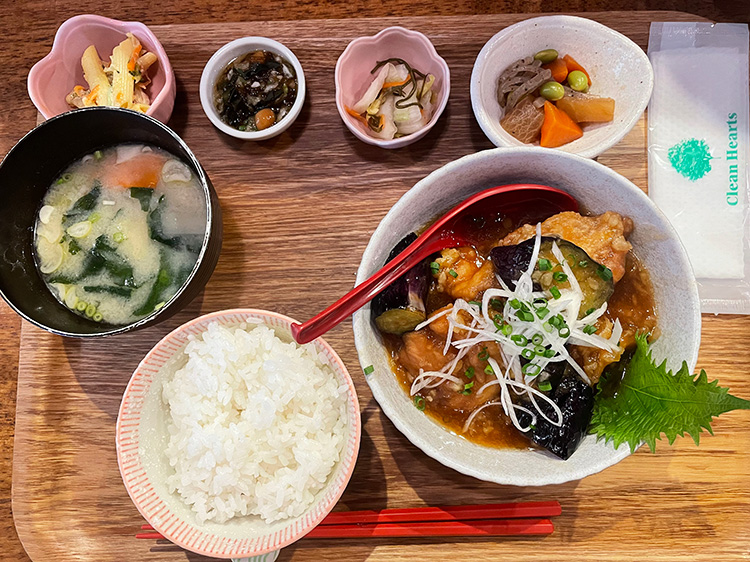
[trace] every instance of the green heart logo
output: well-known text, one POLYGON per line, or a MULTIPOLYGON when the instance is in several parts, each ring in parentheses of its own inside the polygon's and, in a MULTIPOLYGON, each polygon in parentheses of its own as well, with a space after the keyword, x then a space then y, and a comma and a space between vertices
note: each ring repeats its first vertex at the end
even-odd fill
POLYGON ((692 139, 682 141, 671 147, 668 152, 668 158, 673 167, 677 172, 691 181, 696 181, 702 178, 711 170, 711 166, 710 162, 712 158, 709 147, 704 140, 692 139))

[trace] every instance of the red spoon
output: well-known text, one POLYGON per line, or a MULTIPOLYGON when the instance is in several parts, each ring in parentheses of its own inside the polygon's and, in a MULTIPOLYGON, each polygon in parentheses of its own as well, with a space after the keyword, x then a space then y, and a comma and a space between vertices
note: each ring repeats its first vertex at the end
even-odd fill
POLYGON ((429 256, 446 248, 471 245, 472 231, 476 231, 476 221, 481 217, 488 217, 499 212, 503 215, 524 216, 536 221, 564 211, 578 211, 577 201, 569 194, 553 187, 531 184, 515 184, 494 187, 478 193, 468 198, 441 217, 419 236, 414 242, 367 280, 360 284, 316 316, 302 324, 292 324, 292 335, 298 343, 303 344, 311 341, 330 330, 352 313, 362 307, 391 283, 429 256))

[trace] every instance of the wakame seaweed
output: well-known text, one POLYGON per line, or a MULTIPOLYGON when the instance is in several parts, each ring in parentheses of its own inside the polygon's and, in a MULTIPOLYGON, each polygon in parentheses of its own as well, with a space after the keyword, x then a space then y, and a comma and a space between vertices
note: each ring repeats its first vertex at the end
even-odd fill
POLYGON ((69 217, 79 215, 85 213, 94 209, 101 193, 101 184, 97 179, 93 185, 92 189, 86 194, 79 198, 74 204, 69 211, 66 212, 64 216, 69 217))
POLYGON ((129 187, 130 193, 130 197, 138 200, 140 204, 142 211, 147 212, 150 210, 151 200, 153 193, 153 189, 144 187, 129 187))

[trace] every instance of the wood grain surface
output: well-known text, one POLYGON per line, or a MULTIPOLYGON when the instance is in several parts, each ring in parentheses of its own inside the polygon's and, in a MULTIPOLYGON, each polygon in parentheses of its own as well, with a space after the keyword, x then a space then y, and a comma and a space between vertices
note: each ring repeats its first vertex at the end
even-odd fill
MULTIPOLYGON (((501 28, 524 18, 518 14, 463 17, 152 26, 169 54, 178 79, 177 105, 170 124, 191 146, 216 186, 224 213, 224 246, 217 270, 202 295, 174 319, 149 330, 101 341, 78 341, 53 336, 26 324, 21 328, 13 482, 13 508, 19 536, 32 560, 204 560, 165 543, 133 539, 142 521, 120 482, 114 447, 114 424, 122 391, 139 360, 168 331, 198 314, 238 306, 266 308, 304 320, 352 287, 359 259, 372 231, 394 202, 419 179, 452 159, 491 147, 472 116, 467 86, 474 58, 485 41, 501 28), (335 60, 350 40, 397 23, 427 33, 451 68, 453 88, 449 105, 437 126, 422 141, 398 151, 382 151, 361 143, 346 130, 335 110, 333 80, 335 60), (200 109, 196 86, 204 63, 218 46, 235 37, 252 34, 271 36, 287 44, 299 57, 308 79, 308 98, 299 120, 284 135, 262 143, 243 143, 217 133, 200 109)), ((745 560, 750 558, 750 494, 747 483, 750 449, 747 412, 730 413, 715 422, 715 437, 705 435, 700 448, 681 438, 673 448, 660 443, 656 454, 640 451, 614 467, 579 482, 542 488, 513 488, 484 483, 446 469, 410 444, 378 410, 359 368, 349 321, 325 336, 349 367, 358 389, 363 418, 363 437, 357 469, 337 509, 364 509, 462 503, 557 499, 564 505, 553 536, 539 539, 393 540, 303 540, 283 551, 279 560, 572 560, 745 560)), ((750 317, 705 317, 699 366, 741 396, 750 397, 750 351, 745 343, 750 333, 750 317)), ((646 188, 645 123, 644 119, 623 141, 598 159, 646 188)), ((696 20, 695 16, 665 12, 611 13, 588 14, 646 46, 650 21, 696 20)), ((18 343, 18 324, 10 321, 5 310, 2 339, 18 343)), ((16 543, 8 541, 2 560, 24 559, 16 543)), ((0 358, 14 367, 16 347, 0 345, 0 358)), ((4 378, 3 397, 13 399, 13 384, 4 378)), ((4 147, 21 133, 2 130, 4 147)), ((0 419, 2 427, 12 427, 12 420, 0 419)))

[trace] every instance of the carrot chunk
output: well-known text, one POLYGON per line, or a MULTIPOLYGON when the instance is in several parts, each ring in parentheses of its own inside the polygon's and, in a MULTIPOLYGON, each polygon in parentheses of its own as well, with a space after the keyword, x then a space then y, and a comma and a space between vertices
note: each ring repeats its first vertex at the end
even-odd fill
POLYGON ((589 87, 592 83, 591 78, 588 72, 571 56, 566 54, 563 59, 567 67, 568 74, 569 73, 575 70, 578 70, 584 73, 587 76, 589 87))
POLYGON ((558 57, 553 62, 543 65, 542 68, 551 70, 553 80, 559 83, 563 83, 567 77, 568 73, 568 68, 566 62, 562 59, 558 57))
POLYGON ((540 146, 545 147, 552 148, 561 146, 579 138, 583 135, 582 129, 563 111, 559 109, 549 101, 545 101, 544 108, 544 120, 542 124, 540 146))

